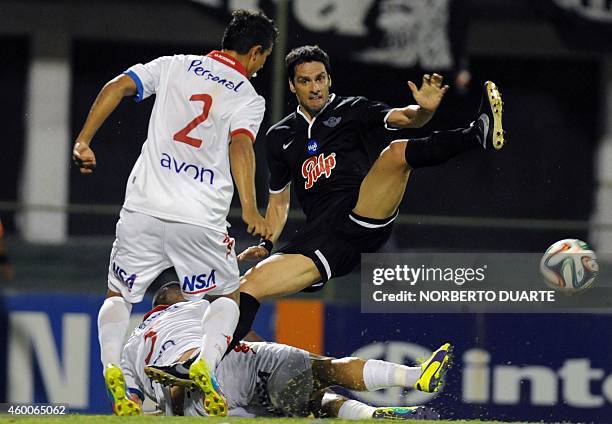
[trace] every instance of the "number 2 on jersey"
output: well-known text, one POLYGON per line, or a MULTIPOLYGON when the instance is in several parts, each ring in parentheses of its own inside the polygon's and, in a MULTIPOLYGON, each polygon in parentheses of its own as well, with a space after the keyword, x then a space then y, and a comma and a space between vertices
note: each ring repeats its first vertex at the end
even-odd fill
POLYGON ((208 117, 209 112, 212 105, 212 97, 207 94, 195 94, 190 97, 189 101, 199 101, 203 102, 203 110, 201 114, 197 116, 182 129, 174 134, 173 138, 175 141, 185 143, 194 147, 199 148, 204 140, 188 136, 192 130, 205 121, 208 117))

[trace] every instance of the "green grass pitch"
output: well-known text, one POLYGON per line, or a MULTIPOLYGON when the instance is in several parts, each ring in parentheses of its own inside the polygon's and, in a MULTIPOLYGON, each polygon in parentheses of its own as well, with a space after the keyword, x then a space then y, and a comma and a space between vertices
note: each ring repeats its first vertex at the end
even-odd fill
MULTIPOLYGON (((196 417, 161 417, 153 416, 131 417, 118 417, 107 415, 91 415, 69 414, 64 416, 52 416, 42 417, 22 416, 0 415, 0 422, 20 424, 37 423, 49 424, 84 423, 102 424, 111 423, 148 424, 161 423, 165 424, 170 423, 202 423, 204 418, 196 417)), ((207 422, 211 424, 256 424, 254 423, 278 424, 345 424, 356 423, 356 421, 333 419, 328 419, 324 420, 311 418, 221 418, 216 417, 214 418, 206 418, 207 422)), ((444 420, 440 421, 401 421, 406 423, 423 424, 457 423, 462 424, 503 424, 497 421, 461 420, 448 421, 444 420)), ((358 422, 369 422, 381 424, 383 420, 364 420, 358 422)))

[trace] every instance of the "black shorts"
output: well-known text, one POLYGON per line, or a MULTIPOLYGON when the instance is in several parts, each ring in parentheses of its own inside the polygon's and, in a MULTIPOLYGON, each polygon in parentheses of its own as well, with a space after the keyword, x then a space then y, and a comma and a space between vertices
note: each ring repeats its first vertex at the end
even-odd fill
POLYGON ((305 292, 312 292, 320 290, 329 279, 342 276, 351 272, 360 262, 362 253, 370 253, 375 252, 385 244, 391 235, 392 228, 398 212, 386 219, 375 219, 362 217, 351 212, 313 223, 307 224, 292 238, 288 244, 279 249, 277 253, 296 254, 301 254, 313 260, 322 277, 320 281, 303 290, 305 292))

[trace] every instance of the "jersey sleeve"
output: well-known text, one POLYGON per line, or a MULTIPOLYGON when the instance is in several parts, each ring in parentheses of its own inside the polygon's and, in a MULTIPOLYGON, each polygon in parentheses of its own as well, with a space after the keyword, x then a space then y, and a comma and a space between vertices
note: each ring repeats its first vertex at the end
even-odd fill
POLYGON ((144 401, 144 395, 141 389, 142 385, 135 370, 132 365, 132 361, 130 361, 129 354, 125 347, 121 357, 121 361, 120 366, 124 376, 126 387, 130 392, 135 394, 139 397, 141 401, 144 401))
POLYGON ((389 116, 394 109, 382 102, 369 100, 363 97, 358 97, 353 104, 353 108, 355 108, 360 118, 360 120, 365 129, 380 127, 383 127, 389 130, 393 130, 397 129, 387 125, 387 120, 389 116))
POLYGON ((170 63, 172 57, 168 56, 163 56, 145 64, 136 64, 127 69, 124 73, 134 80, 137 87, 137 92, 134 99, 137 103, 156 93, 159 86, 161 76, 163 71, 170 63))
POLYGON ((267 133, 266 142, 267 160, 270 172, 269 191, 270 193, 274 194, 282 192, 291 181, 291 176, 290 169, 280 156, 281 152, 281 141, 279 141, 274 130, 267 133))
POLYGON ((247 135, 254 142, 265 113, 265 100, 260 96, 256 96, 249 102, 235 112, 232 116, 230 124, 230 135, 233 136, 242 133, 247 135))

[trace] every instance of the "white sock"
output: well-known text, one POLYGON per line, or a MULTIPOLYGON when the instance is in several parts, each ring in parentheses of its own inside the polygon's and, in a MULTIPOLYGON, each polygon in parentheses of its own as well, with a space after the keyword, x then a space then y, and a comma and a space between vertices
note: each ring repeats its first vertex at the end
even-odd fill
POLYGON ((224 354, 231 340, 239 318, 240 313, 238 305, 232 299, 222 297, 213 301, 204 313, 202 320, 203 335, 201 350, 198 359, 204 359, 212 372, 214 370, 224 354))
POLYGON ((119 365, 125 337, 129 325, 129 321, 132 305, 120 296, 115 296, 106 298, 99 311, 97 325, 98 323, 98 336, 100 347, 102 365, 105 367, 109 363, 119 365))
POLYGON ((338 418, 352 420, 371 419, 376 408, 365 404, 355 400, 346 400, 341 406, 338 413, 338 418))
POLYGON ((364 384, 369 391, 392 387, 412 387, 421 375, 421 366, 412 367, 379 360, 367 360, 364 366, 363 373, 364 384))

